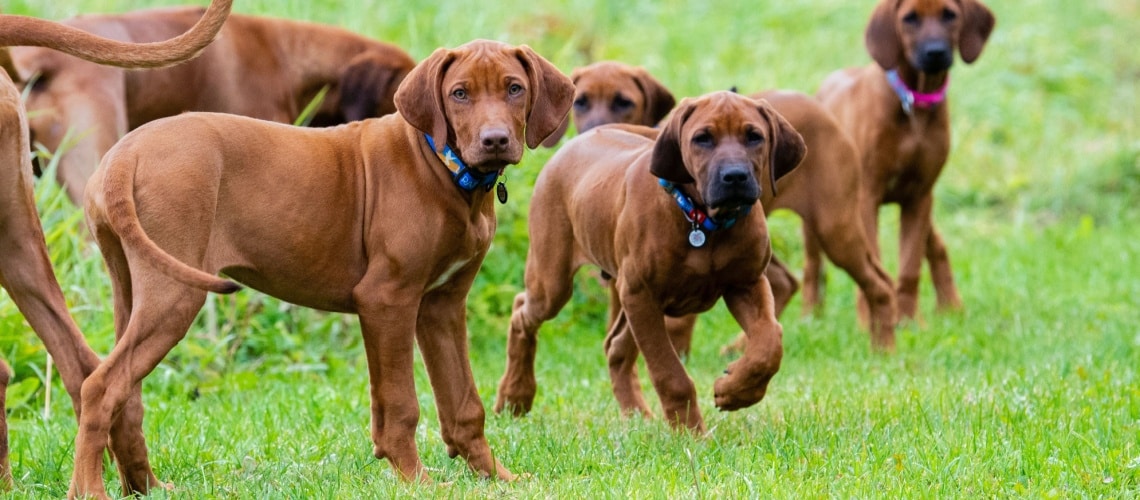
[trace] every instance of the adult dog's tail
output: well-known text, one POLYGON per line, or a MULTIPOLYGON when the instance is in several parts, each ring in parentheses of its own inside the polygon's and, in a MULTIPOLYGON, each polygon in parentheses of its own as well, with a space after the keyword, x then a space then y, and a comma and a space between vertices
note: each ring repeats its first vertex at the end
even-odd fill
POLYGON ((100 37, 75 28, 51 21, 31 17, 11 15, 0 15, 0 47, 13 46, 39 46, 54 49, 95 63, 128 68, 154 68, 168 66, 194 58, 213 41, 230 13, 233 0, 214 0, 196 24, 180 36, 160 42, 144 43, 121 42, 100 37))
POLYGON ((159 247, 146 233, 139 221, 134 195, 134 184, 137 161, 132 157, 125 162, 122 156, 115 158, 115 153, 113 149, 104 159, 104 195, 106 216, 110 225, 125 246, 129 246, 136 250, 146 260, 165 274, 189 286, 213 292, 226 294, 236 292, 242 288, 239 284, 208 273, 182 262, 159 247))

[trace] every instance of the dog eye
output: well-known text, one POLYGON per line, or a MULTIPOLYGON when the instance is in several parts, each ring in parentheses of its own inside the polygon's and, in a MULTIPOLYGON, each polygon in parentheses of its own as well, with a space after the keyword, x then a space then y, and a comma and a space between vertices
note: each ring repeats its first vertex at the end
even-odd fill
POLYGON ((711 133, 705 132, 701 132, 693 136, 692 141, 697 146, 704 148, 710 148, 714 146, 715 142, 714 138, 711 133))
POLYGON ((451 96, 457 100, 462 101, 467 100, 468 95, 465 89, 460 88, 452 91, 451 96))
POLYGON ((951 22, 957 19, 957 14, 949 9, 943 9, 941 17, 943 22, 951 22))
POLYGON ((749 147, 755 147, 761 145, 764 141, 764 137, 758 133, 750 130, 751 131, 746 132, 745 137, 746 145, 749 147))
POLYGON ((43 73, 36 73, 31 76, 31 78, 25 82, 25 87, 30 87, 30 90, 34 92, 40 92, 46 90, 49 82, 49 78, 47 74, 43 73))
POLYGON ((902 18, 902 22, 907 25, 914 26, 918 25, 920 20, 918 15, 915 11, 911 11, 902 18))
POLYGON ((619 94, 614 97, 612 105, 612 109, 619 111, 627 109, 633 107, 634 103, 630 100, 619 94))
POLYGON ((516 84, 511 84, 508 90, 509 95, 513 96, 517 96, 521 94, 524 89, 522 85, 515 83, 516 84))
POLYGON ((587 109, 589 105, 589 100, 587 96, 584 95, 577 98, 573 103, 573 105, 576 109, 583 110, 587 109))

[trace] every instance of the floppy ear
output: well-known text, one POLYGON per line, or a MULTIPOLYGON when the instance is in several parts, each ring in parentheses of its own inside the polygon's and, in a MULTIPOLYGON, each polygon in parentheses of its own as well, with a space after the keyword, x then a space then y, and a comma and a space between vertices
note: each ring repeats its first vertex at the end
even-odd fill
POLYGON ((12 60, 8 47, 0 47, 0 69, 3 69, 9 76, 12 81, 20 84, 21 80, 12 60))
POLYGON ((355 121, 384 115, 394 111, 393 96, 399 84, 409 72, 409 68, 392 66, 380 53, 369 51, 358 55, 350 60, 339 79, 339 101, 338 106, 346 121, 355 121))
POLYGON ((959 41, 959 52, 964 62, 973 63, 979 56, 996 23, 995 18, 990 9, 980 2, 975 0, 963 0, 963 27, 959 41))
POLYGON ((410 72, 400 84, 395 95, 395 106, 403 118, 415 128, 432 136, 438 153, 449 142, 454 139, 450 136, 450 127, 444 114, 442 81, 447 69, 456 57, 451 50, 441 48, 436 50, 410 72))
POLYGON ((865 45, 873 60, 882 68, 888 70, 896 68, 902 55, 902 48, 896 25, 895 12, 897 4, 897 0, 881 0, 873 12, 865 32, 865 45))
POLYGON ((556 146, 567 131, 571 120, 569 113, 567 115, 557 129, 540 144, 544 147, 551 148, 556 146))
POLYGON ((776 111, 771 106, 766 100, 760 100, 759 109, 762 115, 767 116, 771 129, 772 143, 769 148, 769 176, 773 196, 778 194, 776 184, 778 180, 792 171, 801 163, 807 151, 806 145, 802 137, 786 119, 776 111))
POLYGON ((675 183, 682 184, 691 183, 695 181, 686 168, 684 162, 681 146, 681 135, 684 124, 692 114, 695 108, 691 100, 686 99, 681 102, 678 109, 666 123, 655 143, 650 162, 650 172, 657 177, 675 183))
MULTIPOLYGON (((567 115, 556 130, 541 143, 542 147, 552 148, 556 146, 568 130, 571 121, 571 115, 568 111, 567 115)), ((570 78, 573 85, 576 85, 583 72, 583 67, 573 69, 570 78)))
POLYGON ((669 90, 643 68, 638 67, 634 69, 635 80, 645 97, 646 109, 643 117, 646 121, 640 125, 655 126, 666 116, 676 103, 675 98, 669 90))
POLYGON ((527 45, 521 45, 516 48, 518 58, 526 70, 530 81, 530 107, 527 118, 525 137, 527 146, 531 149, 538 147, 544 140, 556 132, 567 118, 573 100, 574 86, 570 79, 548 61, 540 56, 527 45))

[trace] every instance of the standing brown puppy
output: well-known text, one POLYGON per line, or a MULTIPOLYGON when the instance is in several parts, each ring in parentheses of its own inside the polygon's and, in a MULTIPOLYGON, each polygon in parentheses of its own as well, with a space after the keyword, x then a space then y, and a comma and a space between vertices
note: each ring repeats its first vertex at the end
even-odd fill
POLYGON ((484 413, 468 361, 465 309, 467 295, 495 232, 493 188, 502 169, 521 160, 524 144, 533 148, 554 131, 569 111, 573 88, 568 78, 529 48, 478 40, 453 50, 438 49, 410 73, 395 96, 398 114, 327 129, 307 129, 231 115, 190 113, 157 121, 130 133, 108 153, 88 188, 86 215, 111 273, 118 343, 83 385, 83 408, 71 494, 104 497, 101 445, 110 437, 125 450, 116 452, 125 491, 142 493, 159 484, 151 470, 141 430, 141 381, 186 333, 209 290, 226 293, 238 286, 214 275, 222 273, 273 296, 302 306, 359 315, 371 380, 373 453, 388 460, 403 480, 429 481, 414 440, 419 413, 413 378, 413 352, 417 342, 435 392, 443 439, 451 456, 461 456, 482 476, 511 480, 514 476, 493 457, 484 435, 484 413))
POLYGON ((666 332, 664 316, 682 316, 706 311, 722 298, 749 338, 743 357, 731 364, 714 386, 716 406, 729 411, 760 402, 782 359, 782 330, 776 319, 771 291, 764 273, 771 253, 763 211, 749 214, 764 192, 799 164, 806 150, 799 134, 765 102, 725 91, 683 101, 654 141, 653 130, 632 130, 627 126, 602 127, 571 140, 547 163, 537 181, 529 215, 530 244, 525 273, 526 290, 516 297, 510 323, 507 370, 501 380, 495 408, 521 414, 530 410, 535 394, 534 359, 539 325, 555 316, 571 297, 573 273, 584 264, 594 264, 611 276, 617 316, 605 341, 612 374, 615 394, 623 410, 651 414, 631 366, 640 347, 669 423, 701 432, 704 428, 694 386, 666 332))
MULTIPOLYGON (((17 307, 40 338, 54 361, 77 412, 80 408, 79 393, 83 379, 97 366, 98 358, 88 346, 67 310, 65 301, 51 266, 33 196, 33 179, 27 120, 19 91, 8 75, 15 72, 7 46, 34 45, 60 51, 101 64, 135 68, 160 67, 178 63, 193 57, 210 44, 229 15, 232 0, 215 0, 205 14, 182 35, 167 41, 149 44, 121 43, 91 35, 53 22, 21 16, 0 15, 0 285, 8 291, 17 307)), ((0 482, 4 487, 11 483, 4 397, 11 373, 9 367, 0 359, 0 482)))
POLYGON ((967 64, 977 60, 996 22, 990 10, 978 0, 882 0, 874 10, 865 34, 866 46, 876 64, 858 68, 849 68, 832 74, 823 83, 817 95, 852 136, 862 156, 864 204, 861 211, 869 242, 878 246, 878 206, 896 202, 900 207, 900 259, 897 290, 899 311, 903 317, 916 317, 919 282, 923 257, 928 260, 940 310, 961 308, 961 300, 954 284, 946 248, 932 221, 933 187, 946 162, 950 148, 949 110, 945 97, 955 50, 967 64))

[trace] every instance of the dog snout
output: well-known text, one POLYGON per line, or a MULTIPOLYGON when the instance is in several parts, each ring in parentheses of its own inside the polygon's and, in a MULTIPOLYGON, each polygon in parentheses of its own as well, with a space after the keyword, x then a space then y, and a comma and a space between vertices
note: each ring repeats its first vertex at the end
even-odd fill
POLYGON ((742 166, 731 166, 723 169, 720 173, 720 177, 721 183, 727 186, 733 186, 745 184, 751 178, 749 169, 742 166))
POLYGON ((731 162, 720 167, 713 176, 711 185, 707 195, 707 202, 711 208, 749 205, 757 200, 760 195, 760 188, 750 164, 746 162, 731 162))
POLYGON ((493 128, 487 128, 480 131, 480 143, 485 153, 492 154, 498 154, 506 152, 509 148, 510 144, 510 135, 508 130, 504 128, 495 127, 493 128))
POLYGON ((932 73, 944 71, 950 67, 953 61, 953 55, 950 43, 945 40, 939 39, 922 42, 918 47, 918 65, 923 72, 932 73))

